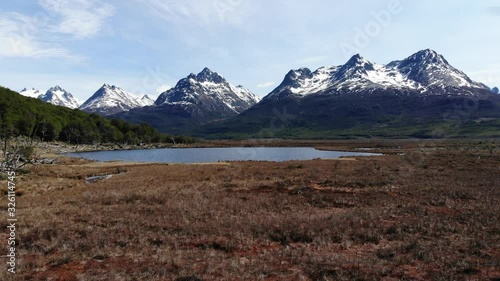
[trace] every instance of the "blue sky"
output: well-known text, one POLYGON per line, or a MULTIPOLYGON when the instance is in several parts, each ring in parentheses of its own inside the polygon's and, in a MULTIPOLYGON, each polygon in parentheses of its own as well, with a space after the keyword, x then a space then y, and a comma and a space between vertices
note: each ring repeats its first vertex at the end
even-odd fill
POLYGON ((0 6, 0 84, 18 91, 25 87, 33 87, 45 90, 57 84, 68 90, 81 101, 87 99, 104 83, 115 84, 136 95, 144 93, 157 95, 190 73, 198 73, 206 66, 218 72, 235 85, 241 84, 263 97, 278 85, 289 70, 304 67, 315 69, 321 66, 344 64, 354 53, 360 53, 367 59, 381 64, 406 57, 422 49, 431 48, 444 55, 452 65, 467 73, 471 78, 491 86, 500 86, 500 0, 453 1, 409 0, 360 0, 356 1, 298 0, 109 0, 3 0, 0 6))

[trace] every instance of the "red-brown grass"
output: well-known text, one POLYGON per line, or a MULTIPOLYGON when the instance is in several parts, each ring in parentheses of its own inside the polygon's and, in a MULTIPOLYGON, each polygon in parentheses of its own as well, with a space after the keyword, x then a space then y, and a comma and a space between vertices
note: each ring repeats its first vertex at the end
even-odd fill
MULTIPOLYGON (((0 279, 6 280, 493 280, 500 277, 500 155, 475 148, 469 144, 406 142, 402 145, 394 142, 329 144, 325 142, 318 145, 333 150, 335 145, 348 149, 371 146, 394 154, 378 157, 358 158, 354 161, 321 160, 280 163, 262 162, 236 162, 225 165, 177 165, 112 163, 100 164, 77 161, 39 166, 18 178, 18 187, 25 192, 18 198, 19 236, 19 268, 16 277, 1 271, 0 279), (115 174, 112 178, 91 184, 84 183, 87 176, 115 174)), ((1 204, 6 206, 6 198, 1 198, 1 204)))

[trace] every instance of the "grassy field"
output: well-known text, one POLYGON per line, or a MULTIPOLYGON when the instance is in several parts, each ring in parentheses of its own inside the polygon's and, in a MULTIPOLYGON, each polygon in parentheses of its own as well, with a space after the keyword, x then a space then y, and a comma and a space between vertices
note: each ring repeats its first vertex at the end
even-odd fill
MULTIPOLYGON (((389 155, 376 157, 272 163, 266 162, 237 162, 208 165, 178 165, 106 163, 94 163, 82 160, 62 158, 56 164, 33 166, 28 173, 18 176, 18 273, 14 276, 2 269, 0 280, 296 280, 500 280, 500 149, 491 152, 476 142, 431 142, 407 141, 375 142, 358 141, 292 144, 344 150, 370 147, 389 155), (84 181, 88 176, 115 174, 109 179, 89 184, 84 181)), ((6 218, 2 213, 1 228, 7 229, 6 218)), ((7 196, 1 196, 0 205, 7 206, 7 196)), ((1 180, 1 191, 6 192, 7 182, 1 180)), ((7 249, 7 234, 4 230, 3 235, 7 249)))

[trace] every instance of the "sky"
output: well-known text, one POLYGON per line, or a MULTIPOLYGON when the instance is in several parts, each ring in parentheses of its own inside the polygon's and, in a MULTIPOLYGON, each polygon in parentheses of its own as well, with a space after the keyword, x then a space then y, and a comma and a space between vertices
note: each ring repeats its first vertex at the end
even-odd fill
POLYGON ((359 53, 368 60, 381 64, 405 58, 420 50, 430 48, 443 55, 452 65, 468 74, 472 79, 492 86, 500 86, 500 0, 468 0, 446 1, 424 0, 335 0, 181 0, 2 0, 0 6, 0 85, 19 91, 25 87, 45 90, 59 84, 81 101, 86 100, 105 83, 118 86, 135 95, 147 94, 157 96, 191 73, 199 73, 205 66, 219 73, 234 85, 242 85, 261 96, 265 96, 280 84, 288 70, 304 67, 314 70, 322 66, 342 65, 353 55, 359 53))

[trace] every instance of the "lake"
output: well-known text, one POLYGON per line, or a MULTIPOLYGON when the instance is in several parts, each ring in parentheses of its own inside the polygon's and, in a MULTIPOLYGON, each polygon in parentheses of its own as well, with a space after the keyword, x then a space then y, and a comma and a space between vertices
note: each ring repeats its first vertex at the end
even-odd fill
POLYGON ((358 156, 374 156, 379 154, 317 150, 313 148, 298 148, 264 147, 240 148, 203 148, 163 149, 133 150, 109 151, 87 152, 69 153, 68 156, 100 161, 115 161, 136 162, 159 163, 214 163, 222 161, 268 161, 279 162, 295 160, 332 159, 336 159, 341 157, 358 156))

